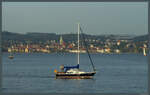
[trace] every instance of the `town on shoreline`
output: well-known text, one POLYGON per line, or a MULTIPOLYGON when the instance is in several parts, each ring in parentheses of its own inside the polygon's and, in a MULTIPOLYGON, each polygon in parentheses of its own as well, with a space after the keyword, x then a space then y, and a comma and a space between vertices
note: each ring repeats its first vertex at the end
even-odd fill
MULTIPOLYGON (((61 52, 68 53, 76 53, 80 52, 81 53, 86 53, 86 48, 81 38, 80 43, 80 49, 78 52, 77 46, 77 40, 75 39, 77 35, 75 34, 69 34, 59 35, 53 34, 35 33, 31 33, 24 35, 15 33, 7 32, 3 32, 2 35, 2 50, 3 52, 26 53, 36 53, 40 52, 45 53, 53 53, 57 52, 57 53, 61 52), (28 38, 26 37, 31 36, 28 38), (21 38, 18 37, 22 36, 21 37, 21 38)), ((90 35, 86 35, 87 37, 88 38, 84 40, 86 41, 88 46, 87 47, 89 52, 92 53, 143 53, 143 51, 148 52, 148 44, 147 35, 135 37, 125 36, 116 36, 112 35, 106 36, 107 35, 100 36, 90 35)))

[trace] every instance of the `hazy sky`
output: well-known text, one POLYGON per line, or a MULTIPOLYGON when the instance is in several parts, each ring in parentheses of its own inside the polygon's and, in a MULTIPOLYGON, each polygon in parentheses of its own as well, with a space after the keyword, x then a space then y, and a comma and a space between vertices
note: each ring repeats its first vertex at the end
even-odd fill
POLYGON ((6 30, 10 32, 24 33, 29 32, 34 32, 53 33, 57 33, 61 34, 66 33, 76 33, 77 31, 77 23, 80 22, 84 32, 90 34, 123 34, 136 35, 140 35, 147 34, 148 32, 148 3, 140 2, 130 3, 132 2, 124 2, 120 3, 114 2, 31 2, 17 2, 19 3, 13 2, 4 2, 2 6, 2 18, 3 30, 6 30))

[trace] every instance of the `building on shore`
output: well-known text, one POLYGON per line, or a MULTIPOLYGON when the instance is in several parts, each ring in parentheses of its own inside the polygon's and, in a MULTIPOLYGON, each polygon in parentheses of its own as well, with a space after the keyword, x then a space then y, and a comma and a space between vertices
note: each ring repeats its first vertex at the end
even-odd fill
POLYGON ((27 47, 25 49, 25 53, 29 53, 29 46, 27 44, 27 47))
POLYGON ((12 50, 11 48, 8 48, 8 51, 9 53, 13 51, 12 50))
POLYGON ((120 53, 120 50, 119 49, 115 49, 115 53, 120 53))
POLYGON ((105 48, 104 51, 106 53, 110 53, 111 49, 109 48, 105 48))
POLYGON ((80 51, 76 50, 69 50, 70 53, 79 53, 77 52, 82 53, 86 53, 86 50, 78 50, 80 51))
POLYGON ((100 53, 104 53, 104 49, 102 48, 97 48, 97 52, 100 53))

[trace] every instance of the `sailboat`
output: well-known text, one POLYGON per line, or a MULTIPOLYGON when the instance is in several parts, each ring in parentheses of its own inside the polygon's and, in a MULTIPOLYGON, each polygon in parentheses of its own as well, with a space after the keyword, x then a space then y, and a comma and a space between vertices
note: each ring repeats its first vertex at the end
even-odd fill
MULTIPOLYGON (((82 30, 80 26, 80 24, 78 24, 78 51, 77 56, 78 54, 77 60, 78 58, 77 65, 75 66, 67 66, 61 65, 60 67, 61 71, 59 72, 56 70, 54 70, 56 78, 57 79, 89 79, 94 78, 92 77, 96 74, 96 70, 93 63, 88 50, 87 46, 85 42, 85 40, 84 41, 86 49, 87 52, 91 63, 93 68, 93 71, 91 72, 86 72, 82 71, 79 69, 80 59, 80 54, 79 50, 80 52, 79 48, 80 42, 79 44, 80 40, 79 42, 80 38, 79 39, 80 35, 80 30, 82 33, 82 30)), ((85 39, 84 36, 85 35, 81 35, 83 36, 83 39, 85 39)))

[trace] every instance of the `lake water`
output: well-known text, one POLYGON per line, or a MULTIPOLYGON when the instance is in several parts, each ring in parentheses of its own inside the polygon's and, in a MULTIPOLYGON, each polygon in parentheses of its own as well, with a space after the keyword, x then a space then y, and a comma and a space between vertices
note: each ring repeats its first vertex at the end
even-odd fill
MULTIPOLYGON (((62 54, 53 54, 35 53, 27 54, 21 53, 17 53, 14 55, 14 59, 12 59, 12 60, 8 58, 9 53, 4 53, 2 58, 3 66, 3 92, 11 92, 18 93, 22 92, 31 93, 35 93, 39 92, 44 93, 95 93, 143 93, 147 92, 148 76, 148 57, 141 54, 91 54, 94 64, 96 68, 97 72, 93 79, 68 80, 62 79, 55 79, 54 70, 55 69, 59 70, 59 66, 63 64, 66 65, 76 65, 77 63, 77 55, 75 54, 70 54, 66 53, 62 54)), ((87 54, 81 54, 80 57, 80 68, 84 71, 92 71, 92 67, 88 58, 87 54)))

